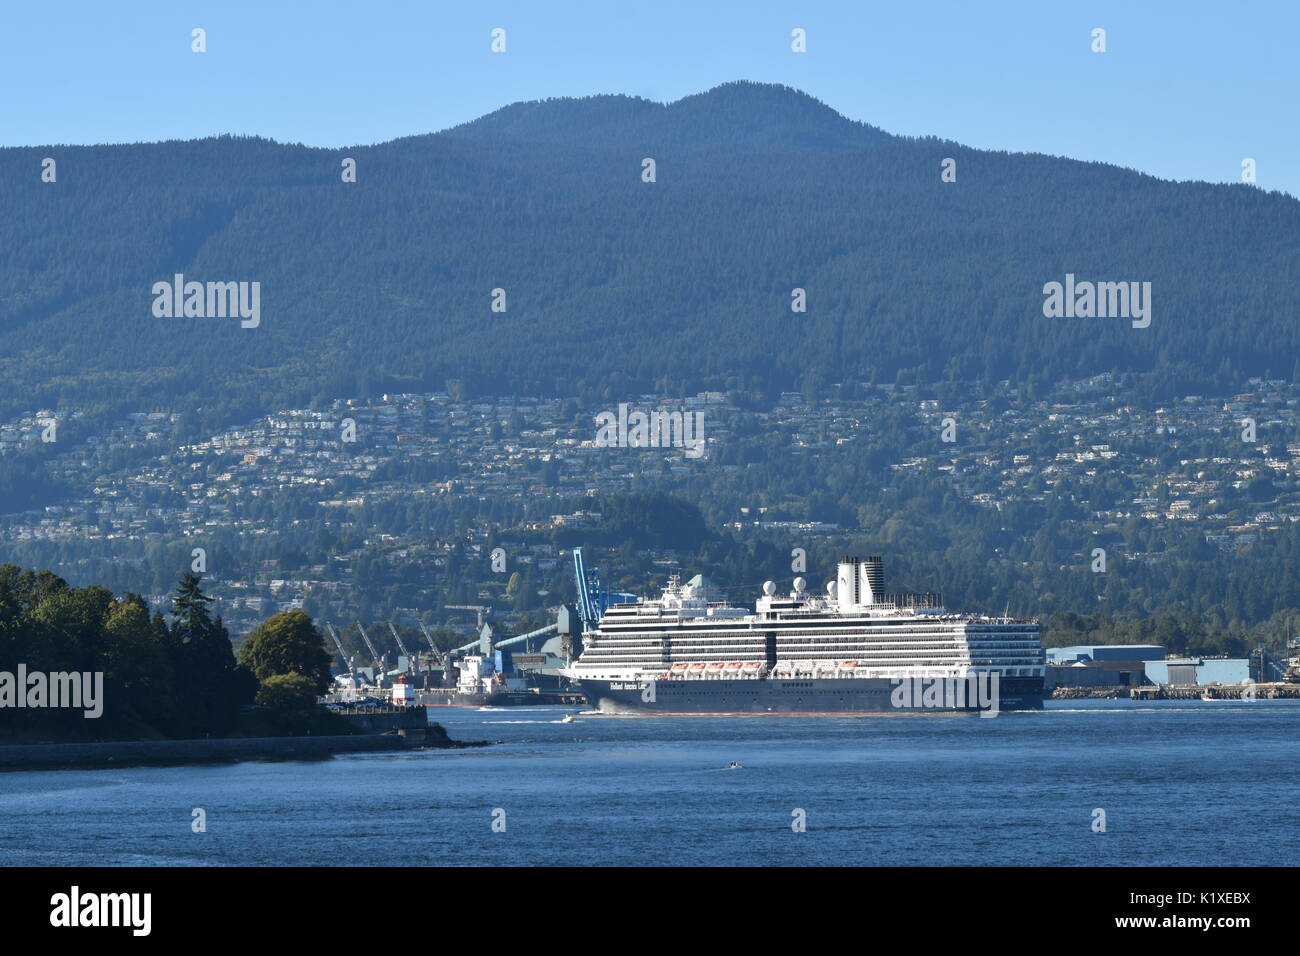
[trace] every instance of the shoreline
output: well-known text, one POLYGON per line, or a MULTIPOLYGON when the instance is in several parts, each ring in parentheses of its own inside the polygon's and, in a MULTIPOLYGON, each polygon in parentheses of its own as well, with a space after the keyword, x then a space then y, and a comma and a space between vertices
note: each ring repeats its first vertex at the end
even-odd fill
POLYGON ((132 766, 178 766, 218 763, 234 763, 252 760, 319 760, 346 753, 460 749, 489 746, 489 741, 461 742, 450 739, 439 725, 433 725, 425 730, 404 730, 390 733, 329 736, 309 736, 94 742, 0 745, 0 771, 98 769, 132 766))
POLYGON ((1125 699, 1149 701, 1154 700, 1195 700, 1208 698, 1216 700, 1238 700, 1251 695, 1258 700, 1300 699, 1300 684, 1269 682, 1265 683, 1226 685, 1217 684, 1203 685, 1146 685, 1134 687, 1112 686, 1084 687, 1056 687, 1044 697, 1048 700, 1125 699))

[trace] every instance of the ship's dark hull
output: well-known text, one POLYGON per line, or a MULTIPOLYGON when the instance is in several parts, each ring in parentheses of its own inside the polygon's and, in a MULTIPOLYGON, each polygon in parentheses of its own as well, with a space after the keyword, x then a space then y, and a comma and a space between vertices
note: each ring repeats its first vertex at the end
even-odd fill
MULTIPOLYGON (((580 685, 592 708, 613 713, 678 714, 744 714, 915 713, 992 711, 989 688, 986 684, 983 708, 978 699, 978 691, 956 690, 951 681, 945 686, 911 680, 906 688, 888 678, 783 679, 658 680, 647 682, 582 679, 580 685)), ((998 683, 998 710, 1040 710, 1043 706, 1043 677, 1002 678, 998 683)))

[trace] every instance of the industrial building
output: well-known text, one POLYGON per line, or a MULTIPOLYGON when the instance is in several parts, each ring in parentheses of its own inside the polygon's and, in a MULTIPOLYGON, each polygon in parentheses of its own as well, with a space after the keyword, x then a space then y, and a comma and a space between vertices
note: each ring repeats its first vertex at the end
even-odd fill
POLYGON ((1145 685, 1204 686, 1212 684, 1239 685, 1252 678, 1249 659, 1243 658, 1167 658, 1164 648, 1156 645, 1079 645, 1046 649, 1048 691, 1057 687, 1133 687, 1145 685))
POLYGON ((1046 657, 1048 664, 1070 664, 1081 661, 1086 662, 1122 662, 1160 660, 1165 659, 1165 649, 1157 645, 1078 645, 1066 647, 1045 648, 1046 657))
POLYGON ((1049 692, 1057 687, 1132 687, 1148 683, 1147 664, 1165 659, 1165 649, 1156 645, 1078 645, 1074 646, 1045 649, 1047 665, 1045 689, 1049 692))
POLYGON ((1161 685, 1240 685, 1251 679, 1250 662, 1245 658, 1172 658, 1162 661, 1152 661, 1148 663, 1146 675, 1149 683, 1161 685))

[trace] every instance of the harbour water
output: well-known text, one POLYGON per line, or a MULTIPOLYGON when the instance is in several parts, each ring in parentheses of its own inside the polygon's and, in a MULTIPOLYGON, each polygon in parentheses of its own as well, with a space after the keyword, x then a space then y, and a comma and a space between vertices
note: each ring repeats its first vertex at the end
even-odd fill
POLYGON ((1005 713, 993 719, 938 715, 831 717, 623 717, 582 714, 576 707, 486 709, 440 708, 432 713, 454 738, 502 740, 494 747, 467 750, 345 755, 322 761, 0 774, 0 865, 548 865, 1172 865, 1293 864, 1300 860, 1300 818, 1294 803, 1300 772, 1300 701, 1213 702, 1050 701, 1041 713, 1005 713), (191 832, 194 808, 206 814, 206 833, 191 832), (1093 832, 1097 809, 1105 810, 1105 832, 1093 832), (791 829, 802 810, 807 830, 791 829))

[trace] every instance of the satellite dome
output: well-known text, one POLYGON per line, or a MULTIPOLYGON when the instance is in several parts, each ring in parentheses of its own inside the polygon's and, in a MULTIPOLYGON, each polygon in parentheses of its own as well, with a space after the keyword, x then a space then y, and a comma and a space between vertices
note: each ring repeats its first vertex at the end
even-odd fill
POLYGON ((826 590, 829 597, 835 598, 837 593, 837 582, 831 581, 826 584, 826 590))
POLYGON ((763 583, 763 591, 766 596, 770 597, 776 593, 776 586, 774 582, 770 580, 763 583))
POLYGON ((793 585, 796 593, 802 593, 806 588, 806 580, 802 577, 798 577, 794 579, 793 585))

